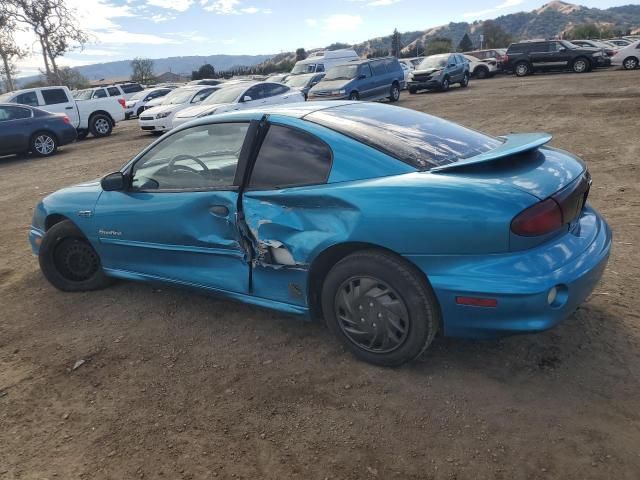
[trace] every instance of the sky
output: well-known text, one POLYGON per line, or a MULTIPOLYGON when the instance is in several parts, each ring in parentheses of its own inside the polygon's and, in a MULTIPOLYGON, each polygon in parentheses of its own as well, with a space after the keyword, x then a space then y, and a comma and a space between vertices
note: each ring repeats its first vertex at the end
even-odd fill
MULTIPOLYGON (((388 35, 396 28, 400 31, 421 30, 455 21, 470 21, 539 8, 546 0, 456 0, 447 2, 418 0, 121 0, 67 0, 67 4, 75 11, 81 27, 90 33, 91 41, 83 50, 68 53, 59 63, 63 65, 73 66, 129 59, 135 57, 160 58, 172 56, 227 54, 273 54, 298 48, 319 48, 335 42, 355 43, 379 36, 388 35)), ((33 53, 18 64, 21 76, 37 74, 43 66, 33 35, 26 31, 18 31, 15 36, 20 44, 33 53)), ((576 3, 591 7, 602 8, 633 3, 633 0, 584 0, 576 3)))

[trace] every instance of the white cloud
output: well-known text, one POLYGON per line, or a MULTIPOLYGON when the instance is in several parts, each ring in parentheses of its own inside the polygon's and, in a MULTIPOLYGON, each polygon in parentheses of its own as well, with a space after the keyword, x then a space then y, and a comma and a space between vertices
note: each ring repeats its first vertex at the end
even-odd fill
POLYGON ((358 30, 363 21, 361 16, 357 15, 341 14, 335 14, 327 17, 322 20, 323 26, 324 29, 330 32, 350 32, 358 30))
POLYGON ((309 18, 307 19, 305 19, 305 21, 308 26, 315 27, 319 24, 318 23, 317 19, 309 18))
POLYGON ((463 13, 463 17, 468 18, 473 18, 482 17, 499 11, 517 6, 523 3, 525 0, 505 0, 504 2, 494 7, 487 9, 473 12, 469 12, 463 13))
POLYGON ((128 32, 120 29, 113 29, 98 33, 97 43, 110 44, 143 44, 152 45, 175 44, 182 43, 177 40, 150 34, 128 32))
POLYGON ((398 3, 403 0, 348 0, 352 2, 362 3, 366 5, 367 6, 375 7, 392 5, 393 4, 398 3))
POLYGON ((147 0, 147 4, 153 6, 165 9, 175 10, 181 12, 188 10, 193 3, 193 0, 147 0))
POLYGON ((240 0, 200 0, 200 3, 205 10, 222 15, 254 14, 261 13, 266 14, 271 14, 272 10, 268 8, 260 8, 253 6, 239 8, 240 0))
POLYGON ((171 20, 175 20, 177 18, 173 15, 159 13, 161 14, 155 14, 148 18, 153 22, 156 23, 159 23, 171 20))

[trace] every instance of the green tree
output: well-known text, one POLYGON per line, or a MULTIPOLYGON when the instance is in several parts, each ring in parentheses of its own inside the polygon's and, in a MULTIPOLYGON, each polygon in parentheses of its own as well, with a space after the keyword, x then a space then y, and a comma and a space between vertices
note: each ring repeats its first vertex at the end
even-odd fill
POLYGON ((295 53, 296 55, 296 61, 300 61, 305 59, 307 58, 307 54, 305 49, 301 47, 302 48, 298 48, 295 53))
POLYGON ((483 48, 504 48, 509 46, 513 41, 512 36, 505 31, 492 20, 488 20, 483 23, 482 32, 484 36, 483 48))
POLYGON ((426 56, 444 53, 449 53, 453 51, 452 42, 450 38, 434 38, 426 44, 425 54, 426 56))
POLYGON ((325 51, 326 50, 330 50, 331 51, 335 50, 351 48, 351 45, 346 43, 336 42, 326 47, 325 51))
POLYGON ((471 51, 473 48, 473 44, 468 34, 469 33, 465 33, 458 45, 458 51, 463 52, 471 51))
POLYGON ((25 56, 27 52, 18 46, 15 42, 13 35, 13 31, 15 31, 15 25, 13 21, 10 17, 5 15, 0 10, 0 79, 4 85, 4 90, 10 91, 15 88, 13 80, 14 76, 18 73, 15 61, 25 56))
POLYGON ((575 26, 565 33, 564 38, 569 40, 574 39, 586 39, 608 37, 618 35, 618 30, 606 27, 600 29, 597 24, 590 23, 586 23, 575 26))
POLYGON ((136 57, 130 63, 132 70, 131 80, 140 83, 144 84, 148 84, 153 83, 154 79, 153 68, 154 64, 153 60, 149 59, 136 57))
POLYGON ((206 79, 215 78, 215 73, 216 75, 215 68, 210 64, 204 64, 196 71, 192 71, 192 80, 206 79))
POLYGON ((399 59, 401 55, 402 45, 401 36, 397 29, 398 28, 395 28, 391 38, 391 54, 399 59))
POLYGON ((87 88, 91 85, 87 78, 74 69, 65 66, 60 68, 58 73, 61 85, 67 86, 70 90, 87 88))
POLYGON ((367 55, 367 58, 376 58, 389 56, 389 51, 385 49, 381 48, 377 48, 367 55))

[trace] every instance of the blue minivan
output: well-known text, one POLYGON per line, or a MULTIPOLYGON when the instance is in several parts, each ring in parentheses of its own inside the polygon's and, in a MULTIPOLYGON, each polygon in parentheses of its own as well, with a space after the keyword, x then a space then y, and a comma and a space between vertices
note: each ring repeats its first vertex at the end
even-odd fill
POLYGON ((380 58, 352 61, 329 69, 323 79, 308 92, 308 100, 335 100, 339 99, 360 100, 376 100, 387 98, 391 101, 397 101, 400 96, 400 92, 404 85, 404 73, 397 58, 393 57, 380 58))

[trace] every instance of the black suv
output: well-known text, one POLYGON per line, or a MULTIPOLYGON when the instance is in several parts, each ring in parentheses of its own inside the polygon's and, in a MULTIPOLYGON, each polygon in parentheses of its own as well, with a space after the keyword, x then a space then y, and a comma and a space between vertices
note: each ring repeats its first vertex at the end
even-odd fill
POLYGON ((593 68, 610 66, 611 62, 606 56, 601 49, 577 46, 567 41, 561 40, 553 40, 551 41, 531 41, 511 44, 506 53, 506 58, 503 64, 505 70, 512 71, 518 76, 525 76, 536 71, 570 69, 577 73, 583 73, 589 71, 593 68))

